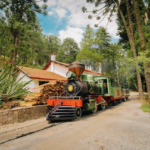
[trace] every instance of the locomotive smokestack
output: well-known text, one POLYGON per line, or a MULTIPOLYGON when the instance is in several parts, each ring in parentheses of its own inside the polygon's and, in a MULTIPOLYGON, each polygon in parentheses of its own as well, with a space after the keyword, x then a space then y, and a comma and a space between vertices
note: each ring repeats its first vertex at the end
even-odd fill
POLYGON ((76 73, 76 76, 79 80, 80 78, 80 77, 84 71, 85 69, 85 65, 77 61, 73 62, 70 66, 69 64, 69 71, 74 72, 72 73, 76 73))

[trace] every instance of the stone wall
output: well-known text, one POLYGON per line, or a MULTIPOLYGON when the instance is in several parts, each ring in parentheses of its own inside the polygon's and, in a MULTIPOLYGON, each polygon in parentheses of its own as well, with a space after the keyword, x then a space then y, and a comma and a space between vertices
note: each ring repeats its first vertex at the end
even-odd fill
POLYGON ((16 123, 20 123, 28 120, 35 119, 42 117, 45 117, 48 112, 48 106, 44 105, 39 106, 25 107, 20 107, 9 110, 0 111, 0 125, 3 125, 16 123))

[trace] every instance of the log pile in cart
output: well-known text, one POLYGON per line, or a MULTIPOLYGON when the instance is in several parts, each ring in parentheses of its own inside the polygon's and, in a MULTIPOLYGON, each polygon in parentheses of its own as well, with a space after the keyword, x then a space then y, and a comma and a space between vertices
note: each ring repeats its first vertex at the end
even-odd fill
POLYGON ((51 96, 60 96, 65 90, 65 82, 60 81, 56 81, 56 82, 57 83, 53 84, 48 83, 50 84, 46 84, 41 88, 40 95, 38 99, 44 103, 47 103, 47 99, 51 96))
POLYGON ((32 106, 41 104, 45 104, 47 103, 47 99, 52 96, 60 96, 65 90, 65 85, 66 83, 62 81, 56 81, 52 83, 48 83, 40 86, 37 88, 40 88, 40 93, 39 91, 38 96, 30 96, 32 97, 27 96, 25 99, 25 104, 22 106, 32 106))

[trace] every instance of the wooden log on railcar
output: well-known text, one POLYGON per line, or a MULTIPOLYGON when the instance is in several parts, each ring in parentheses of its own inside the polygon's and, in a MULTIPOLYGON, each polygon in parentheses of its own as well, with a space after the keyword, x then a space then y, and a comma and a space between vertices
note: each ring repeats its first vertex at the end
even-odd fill
POLYGON ((25 99, 25 102, 26 104, 23 105, 26 105, 27 104, 27 106, 30 106, 28 105, 32 106, 40 104, 43 104, 41 103, 45 104, 47 103, 47 99, 51 96, 60 96, 65 90, 65 85, 66 83, 61 81, 57 81, 54 83, 48 83, 41 86, 40 87, 40 95, 36 97, 33 97, 29 99, 27 99, 29 98, 25 99))

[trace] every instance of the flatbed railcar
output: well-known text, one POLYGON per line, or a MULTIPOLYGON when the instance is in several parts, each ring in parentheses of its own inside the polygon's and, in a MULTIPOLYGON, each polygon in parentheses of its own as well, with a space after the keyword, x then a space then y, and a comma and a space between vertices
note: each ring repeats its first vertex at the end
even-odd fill
POLYGON ((85 69, 85 65, 80 63, 81 62, 74 62, 69 66, 69 70, 66 75, 68 79, 68 81, 65 86, 65 91, 60 96, 56 96, 50 97, 47 101, 48 106, 49 104, 50 110, 46 117, 47 120, 67 120, 80 118, 82 114, 82 112, 92 111, 94 113, 99 109, 100 109, 104 110, 106 105, 115 105, 119 102, 124 101, 126 101, 130 95, 128 88, 124 85, 120 85, 117 83, 112 79, 108 77, 102 76, 85 75, 83 73, 85 69))

